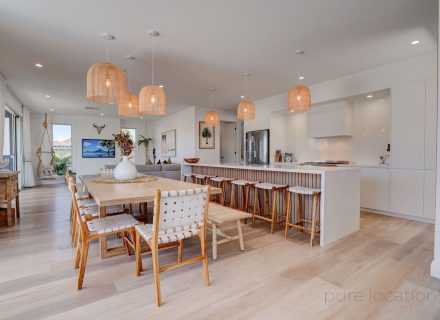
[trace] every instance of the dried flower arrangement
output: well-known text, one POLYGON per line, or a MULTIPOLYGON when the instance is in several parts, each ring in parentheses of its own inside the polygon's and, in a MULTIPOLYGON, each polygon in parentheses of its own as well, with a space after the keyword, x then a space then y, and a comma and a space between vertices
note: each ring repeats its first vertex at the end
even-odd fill
POLYGON ((113 134, 114 137, 117 144, 120 148, 123 155, 124 156, 129 156, 132 152, 134 148, 134 144, 128 132, 121 131, 121 132, 117 134, 113 134))

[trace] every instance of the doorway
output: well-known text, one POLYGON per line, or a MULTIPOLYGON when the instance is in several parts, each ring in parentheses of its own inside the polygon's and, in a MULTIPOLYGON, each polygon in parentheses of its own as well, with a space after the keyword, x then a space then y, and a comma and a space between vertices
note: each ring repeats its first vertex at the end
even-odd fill
POLYGON ((237 163, 237 138, 236 134, 237 130, 237 126, 236 122, 232 122, 220 121, 220 163, 237 163))
POLYGON ((17 169, 17 138, 16 123, 17 125, 16 119, 18 118, 14 112, 10 108, 5 107, 4 130, 4 140, 3 155, 3 159, 8 159, 10 164, 5 168, 14 171, 17 169))

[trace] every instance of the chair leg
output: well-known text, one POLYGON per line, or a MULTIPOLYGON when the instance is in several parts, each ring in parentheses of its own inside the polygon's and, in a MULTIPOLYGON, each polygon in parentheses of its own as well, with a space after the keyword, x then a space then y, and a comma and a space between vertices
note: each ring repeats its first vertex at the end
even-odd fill
POLYGON ((179 240, 178 253, 178 262, 182 262, 183 258, 183 240, 179 240))
POLYGON ((79 272, 77 289, 80 290, 82 289, 86 266, 88 254, 89 246, 89 239, 83 239, 82 244, 82 250, 80 264, 80 268, 79 272))
POLYGON ((288 192, 287 198, 286 211, 285 220, 286 218, 285 227, 285 238, 287 239, 289 227, 290 222, 290 218, 291 214, 290 215, 291 207, 291 197, 292 193, 290 192, 288 192))
POLYGON ((237 220, 237 224, 238 234, 240 249, 242 251, 244 251, 244 245, 242 229, 241 225, 241 221, 239 220, 237 220))
POLYGON ((206 237, 205 232, 202 228, 202 232, 199 235, 201 243, 201 250, 203 258, 203 270, 205 286, 209 286, 210 284, 209 278, 208 261, 207 251, 206 244, 206 237))
POLYGON ((135 239, 135 247, 136 265, 136 276, 140 276, 141 272, 143 271, 141 255, 141 246, 140 237, 139 233, 136 232, 135 239))
MULTIPOLYGON (((296 207, 296 216, 297 222, 295 223, 301 224, 302 204, 302 199, 300 195, 298 194, 295 195, 296 207)), ((301 230, 300 228, 301 232, 303 232, 302 228, 301 230)))
POLYGON ((158 249, 157 244, 151 244, 151 248, 153 265, 154 280, 155 284, 156 292, 156 300, 157 306, 161 307, 161 296, 160 283, 159 268, 158 253, 158 249))
POLYGON ((75 256, 74 261, 74 268, 77 269, 79 268, 82 251, 82 242, 80 238, 78 238, 78 240, 76 244, 75 256))
POLYGON ((255 225, 255 216, 257 213, 257 206, 258 204, 258 209, 260 209, 259 202, 259 194, 257 189, 254 189, 254 204, 252 218, 252 226, 254 229, 255 225))
POLYGON ((311 235, 310 242, 310 246, 313 246, 313 243, 315 235, 316 221, 316 216, 318 207, 318 203, 317 199, 318 197, 317 195, 313 195, 313 202, 312 221, 311 235))
POLYGON ((276 213, 276 204, 278 196, 278 191, 274 190, 276 191, 273 191, 272 209, 271 226, 270 233, 273 234, 274 230, 275 221, 276 213))

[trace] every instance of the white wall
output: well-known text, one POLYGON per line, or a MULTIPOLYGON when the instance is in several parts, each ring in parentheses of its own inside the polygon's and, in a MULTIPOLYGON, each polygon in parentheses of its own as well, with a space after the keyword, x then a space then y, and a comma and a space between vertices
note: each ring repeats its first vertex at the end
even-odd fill
MULTIPOLYGON (((290 152, 294 153, 298 162, 332 159, 349 160, 359 164, 378 164, 380 155, 384 154, 390 140, 389 97, 367 100, 355 100, 352 105, 353 125, 352 137, 338 137, 313 139, 308 137, 308 123, 307 118, 309 114, 307 112, 287 113, 272 113, 270 121, 271 139, 271 155, 274 155, 276 149, 280 149, 284 152, 290 152)), ((325 108, 325 105, 313 107, 315 109, 325 108)))
MULTIPOLYGON (((160 159, 162 161, 168 159, 161 156, 161 133, 171 130, 176 130, 176 157, 171 157, 171 161, 178 163, 182 162, 184 158, 190 157, 194 157, 195 153, 195 141, 194 137, 195 117, 195 107, 190 107, 182 111, 161 117, 156 120, 147 122, 147 136, 153 138, 151 150, 154 148, 156 149, 156 162, 160 159)), ((151 154, 151 161, 153 158, 151 154)))
MULTIPOLYGON (((97 174, 102 167, 106 164, 117 164, 120 158, 120 153, 117 147, 115 159, 82 159, 82 139, 113 139, 112 134, 119 132, 121 127, 121 120, 117 118, 110 118, 86 116, 77 116, 53 114, 48 114, 48 120, 49 126, 53 123, 62 124, 68 124, 72 125, 72 150, 73 154, 72 165, 73 170, 79 175, 88 174, 97 174), (106 126, 99 135, 95 129, 93 126, 93 122, 100 125, 105 124, 106 126)), ((44 114, 31 113, 31 120, 32 161, 35 177, 38 178, 37 171, 38 160, 36 156, 36 153, 42 139, 43 129, 44 114)), ((52 135, 51 127, 48 134, 52 135)))

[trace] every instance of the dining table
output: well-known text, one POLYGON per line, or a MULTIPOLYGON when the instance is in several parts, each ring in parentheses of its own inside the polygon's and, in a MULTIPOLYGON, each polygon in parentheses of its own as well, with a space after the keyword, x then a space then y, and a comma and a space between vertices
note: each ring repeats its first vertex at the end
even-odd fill
MULTIPOLYGON (((202 185, 154 176, 144 176, 150 178, 133 182, 124 181, 109 183, 99 175, 80 175, 78 179, 83 183, 83 187, 95 201, 99 207, 99 217, 102 218, 106 216, 106 209, 108 206, 134 204, 145 204, 154 202, 157 190, 166 191, 172 191, 199 188, 202 185)), ((105 236, 100 238, 100 252, 101 258, 105 258, 126 253, 126 249, 124 245, 113 247, 109 247, 105 236)), ((222 194, 221 188, 210 186, 210 195, 222 194)))

